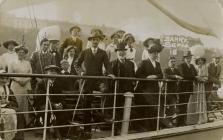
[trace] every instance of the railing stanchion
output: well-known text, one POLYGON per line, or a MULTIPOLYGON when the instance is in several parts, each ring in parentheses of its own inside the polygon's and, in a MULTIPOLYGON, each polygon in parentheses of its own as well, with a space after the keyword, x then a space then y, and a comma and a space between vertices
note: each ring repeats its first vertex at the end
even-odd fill
POLYGON ((117 90, 118 82, 116 79, 115 84, 114 96, 113 109, 113 114, 112 121, 113 119, 112 127, 111 136, 114 136, 115 124, 115 120, 116 116, 115 118, 116 114, 116 109, 115 111, 116 107, 116 102, 117 90))
POLYGON ((49 97, 49 80, 47 80, 47 85, 46 98, 45 111, 44 124, 43 140, 46 140, 47 134, 47 127, 46 129, 47 125, 47 119, 48 111, 49 97))
POLYGON ((128 92, 124 94, 125 98, 125 101, 123 115, 123 119, 121 131, 121 135, 125 135, 128 134, 129 124, 130 117, 131 111, 132 99, 134 96, 134 94, 130 92, 128 92))
POLYGON ((158 100, 158 106, 157 119, 157 123, 156 130, 158 131, 159 130, 160 120, 160 109, 161 105, 159 104, 161 104, 161 100, 162 88, 162 81, 158 81, 159 87, 159 91, 158 95, 159 93, 158 97, 159 95, 158 100))
MULTIPOLYGON (((164 84, 164 111, 163 112, 164 116, 170 117, 166 115, 167 101, 167 81, 165 81, 164 84)), ((169 107, 173 105, 168 105, 169 107)))

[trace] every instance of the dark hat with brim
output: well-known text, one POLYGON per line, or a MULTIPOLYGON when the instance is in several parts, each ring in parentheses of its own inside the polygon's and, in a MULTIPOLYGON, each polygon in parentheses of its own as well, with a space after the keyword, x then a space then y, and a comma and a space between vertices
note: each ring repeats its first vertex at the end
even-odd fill
POLYGON ((79 26, 75 25, 76 26, 72 26, 69 30, 69 32, 72 32, 73 29, 78 29, 80 33, 81 29, 79 26))
POLYGON ((21 50, 23 50, 25 53, 26 55, 28 53, 28 49, 26 47, 22 46, 18 46, 14 48, 14 49, 16 53, 21 50))
POLYGON ((147 49, 149 53, 157 52, 160 53, 163 49, 164 47, 162 45, 158 44, 154 44, 147 49))
POLYGON ((149 47, 148 44, 149 41, 153 41, 155 43, 159 43, 158 39, 159 40, 160 39, 151 38, 147 38, 143 43, 143 44, 145 47, 149 47))
POLYGON ((128 50, 124 47, 127 45, 123 42, 121 42, 117 44, 117 49, 116 47, 115 51, 124 51, 128 50))
POLYGON ((195 64, 197 65, 199 60, 202 60, 205 64, 206 62, 206 58, 202 57, 197 58, 195 60, 195 64))
POLYGON ((176 57, 175 56, 171 56, 170 55, 169 60, 176 60, 176 57))
POLYGON ((191 52, 192 51, 188 51, 184 52, 183 58, 188 57, 192 57, 193 56, 191 52))
POLYGON ((44 68, 45 71, 52 70, 56 71, 58 74, 60 72, 60 68, 58 66, 54 65, 49 65, 44 68))
POLYGON ((115 32, 115 34, 114 32, 111 36, 111 39, 113 39, 116 35, 119 39, 120 37, 120 35, 119 34, 115 32))
POLYGON ((7 49, 8 49, 8 45, 11 44, 15 45, 13 46, 18 46, 19 44, 14 40, 7 40, 9 41, 5 41, 3 44, 3 46, 7 49))

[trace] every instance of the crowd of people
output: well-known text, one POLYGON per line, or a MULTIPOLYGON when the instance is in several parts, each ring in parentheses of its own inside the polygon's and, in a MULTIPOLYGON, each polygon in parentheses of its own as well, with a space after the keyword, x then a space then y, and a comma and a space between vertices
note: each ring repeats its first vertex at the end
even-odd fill
MULTIPOLYGON (((168 67, 162 70, 161 65, 158 61, 158 55, 163 49, 159 39, 153 38, 146 39, 143 43, 145 48, 142 55, 142 60, 138 66, 134 59, 137 54, 137 50, 134 46, 135 39, 133 35, 122 30, 114 32, 111 36, 111 43, 107 45, 103 41, 105 36, 100 29, 92 29, 88 38, 87 46, 83 48, 83 41, 79 36, 81 28, 77 26, 73 26, 69 31, 71 35, 61 43, 59 40, 50 40, 44 37, 40 42, 40 50, 33 52, 30 59, 26 58, 29 51, 27 47, 19 44, 14 40, 8 40, 2 44, 8 51, 1 55, 1 73, 46 74, 74 75, 89 76, 108 76, 112 78, 117 77, 144 78, 151 80, 145 81, 123 80, 118 80, 117 86, 114 81, 106 79, 88 79, 80 80, 73 78, 38 78, 10 77, 9 79, 5 77, 0 77, 1 100, 2 104, 8 104, 2 108, 9 108, 18 112, 24 112, 29 111, 29 101, 25 95, 30 93, 39 94, 46 94, 48 86, 50 94, 61 94, 65 91, 80 91, 83 86, 83 95, 88 94, 93 94, 93 91, 99 91, 103 93, 124 93, 128 92, 135 93, 145 93, 143 94, 135 94, 133 105, 141 105, 144 107, 132 108, 131 119, 146 118, 151 118, 137 121, 131 123, 131 128, 143 131, 152 131, 157 129, 157 114, 159 114, 160 120, 160 127, 169 128, 176 126, 181 126, 204 123, 208 122, 207 111, 210 105, 206 102, 211 94, 221 86, 220 78, 221 70, 220 62, 221 56, 214 54, 212 63, 206 64, 205 56, 196 56, 195 61, 195 66, 192 62, 192 55, 190 51, 186 51, 182 58, 184 60, 177 67, 176 62, 176 57, 170 56, 168 62, 168 67), (170 79, 166 84, 166 90, 165 105, 163 105, 163 101, 159 102, 159 94, 162 88, 158 79, 170 79), (176 124, 172 121, 172 117, 178 113, 176 124), (13 94, 15 98, 7 98, 8 94, 13 94), (203 81, 205 84, 198 83, 203 81), (8 90, 4 90, 6 86, 8 90), (196 91, 203 91, 202 93, 196 91)), ((123 108, 117 108, 115 118, 112 118, 112 111, 106 111, 100 114, 100 120, 106 122, 121 121, 123 116, 123 108)), ((62 112, 58 111, 54 113, 56 120, 54 125, 64 125, 68 124, 72 117, 72 112, 62 112)), ((57 109, 66 109, 66 102, 63 96, 50 96, 50 107, 57 109)), ((30 114, 17 114, 17 120, 12 117, 18 129, 25 128, 30 121, 30 114)), ((33 105, 36 110, 45 110, 46 96, 34 96, 34 101, 33 105)), ((82 119, 84 124, 92 123, 93 114, 91 110, 84 110, 82 119)), ((92 108, 93 96, 84 96, 83 101, 83 108, 92 108)), ((92 126, 87 124, 84 128, 84 133, 82 137, 85 139, 90 139, 92 134, 92 126)), ((123 94, 118 94, 116 100, 116 107, 123 107, 125 100, 123 94)), ((69 128, 58 128, 58 137, 67 137, 67 132, 69 128)), ((105 107, 112 107, 114 98, 106 95, 105 107)), ((121 123, 115 123, 115 135, 119 135, 121 130, 121 123)), ((18 132, 10 135, 18 135, 13 139, 20 140, 24 139, 23 132, 18 132)), ((44 113, 38 113, 37 118, 44 118, 44 113)))

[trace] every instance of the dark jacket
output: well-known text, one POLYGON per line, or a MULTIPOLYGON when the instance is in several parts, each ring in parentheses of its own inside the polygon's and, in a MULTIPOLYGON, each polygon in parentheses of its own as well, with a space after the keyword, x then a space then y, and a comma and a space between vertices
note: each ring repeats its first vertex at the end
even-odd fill
MULTIPOLYGON (((176 75, 180 76, 180 73, 178 69, 176 68, 175 67, 172 71, 170 67, 169 67, 165 69, 164 72, 164 77, 167 79, 173 80, 177 80, 175 76, 176 75)), ((167 84, 167 93, 176 93, 178 89, 178 85, 177 83, 179 82, 175 81, 168 81, 167 84)))
POLYGON ((60 53, 63 58, 64 51, 66 47, 67 49, 67 46, 71 45, 75 45, 77 48, 76 47, 77 52, 75 53, 80 54, 80 52, 82 52, 83 47, 82 49, 83 41, 81 39, 77 38, 76 37, 76 41, 75 41, 70 37, 66 39, 65 40, 62 44, 60 49, 60 53))
MULTIPOLYGON (((160 64, 159 62, 156 62, 156 68, 154 68, 150 60, 148 58, 147 60, 143 60, 140 64, 136 73, 136 77, 139 78, 146 78, 146 77, 151 75, 155 75, 159 78, 157 79, 162 79, 163 77, 163 76, 160 64)), ((159 91, 159 86, 157 81, 139 81, 137 89, 140 91, 157 92, 159 91)))
MULTIPOLYGON (((61 79, 60 78, 56 78, 58 79, 55 79, 52 86, 50 86, 49 90, 49 94, 62 94, 63 86, 64 83, 61 83, 61 79)), ((47 80, 43 79, 45 80, 43 80, 38 83, 37 84, 35 92, 37 95, 40 94, 46 94, 47 90, 47 80)), ((37 108, 43 106, 41 105, 45 105, 46 101, 46 96, 40 95, 42 96, 36 96, 35 103, 34 101, 34 106, 37 107, 37 108)), ((61 96, 49 96, 50 98, 51 103, 62 103, 63 105, 63 98, 65 97, 61 96)))
POLYGON ((182 76, 184 80, 188 80, 189 81, 181 82, 180 84, 180 88, 181 92, 188 92, 186 91, 192 92, 193 90, 193 81, 196 80, 197 72, 194 66, 195 65, 190 64, 190 69, 188 66, 185 62, 181 64, 178 67, 181 77, 182 76))
POLYGON ((96 54, 94 55, 92 52, 91 48, 90 48, 81 52, 81 53, 77 59, 75 63, 75 68, 78 72, 83 71, 81 68, 83 61, 84 63, 85 73, 86 75, 95 76, 102 76, 103 74, 103 70, 102 72, 103 64, 107 73, 110 73, 110 67, 108 57, 105 51, 99 48, 98 49, 96 54))
POLYGON ((30 61, 32 68, 32 72, 36 74, 43 74, 44 72, 44 67, 50 65, 54 65, 56 64, 54 56, 50 53, 48 52, 44 54, 40 51, 36 51, 35 53, 34 51, 31 57, 30 61))
POLYGON ((212 62, 213 63, 209 63, 208 68, 208 76, 209 82, 213 84, 213 83, 216 84, 221 85, 221 83, 219 79, 221 74, 221 66, 220 65, 214 66, 216 65, 212 62))
POLYGON ((62 59, 62 57, 61 57, 59 52, 57 51, 50 51, 50 53, 54 56, 55 62, 58 67, 60 67, 60 62, 62 59))
MULTIPOLYGON (((123 63, 122 63, 117 59, 111 62, 111 73, 117 77, 135 77, 134 63, 128 60, 124 60, 126 61, 123 63)), ((135 82, 131 80, 120 80, 119 79, 118 84, 117 92, 123 93, 128 92, 134 92, 134 86, 135 86, 134 84, 135 82)), ((114 91, 114 82, 112 88, 114 91)))

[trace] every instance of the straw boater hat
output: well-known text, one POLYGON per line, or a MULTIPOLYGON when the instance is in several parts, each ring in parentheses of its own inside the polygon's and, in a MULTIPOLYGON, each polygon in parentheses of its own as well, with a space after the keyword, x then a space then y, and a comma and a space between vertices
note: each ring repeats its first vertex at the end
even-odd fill
POLYGON ((72 26, 69 30, 70 34, 71 33, 73 29, 78 29, 80 33, 81 29, 79 26, 75 25, 76 26, 72 26))
POLYGON ((134 37, 131 33, 128 33, 124 35, 124 40, 125 42, 130 38, 134 39, 133 40, 133 42, 135 42, 135 38, 134 37))
POLYGON ((93 32, 89 38, 88 36, 88 39, 89 41, 93 39, 93 38, 97 38, 102 39, 103 38, 101 34, 98 32, 93 32))
POLYGON ((58 66, 54 65, 49 65, 44 68, 45 71, 52 70, 56 71, 58 74, 60 72, 60 68, 58 66))
POLYGON ((199 60, 202 60, 205 64, 206 62, 206 58, 202 56, 199 56, 195 58, 195 64, 197 65, 199 60))
POLYGON ((124 51, 128 50, 124 47, 127 45, 123 42, 119 42, 121 43, 118 43, 117 48, 116 47, 115 51, 124 51))
POLYGON ((23 50, 25 53, 26 55, 28 53, 28 49, 26 47, 22 46, 18 46, 14 48, 14 49, 16 53, 20 50, 23 50))
POLYGON ((3 46, 7 49, 8 49, 8 45, 11 44, 15 45, 13 46, 18 46, 19 44, 14 40, 7 40, 9 41, 5 41, 3 44, 3 46))

